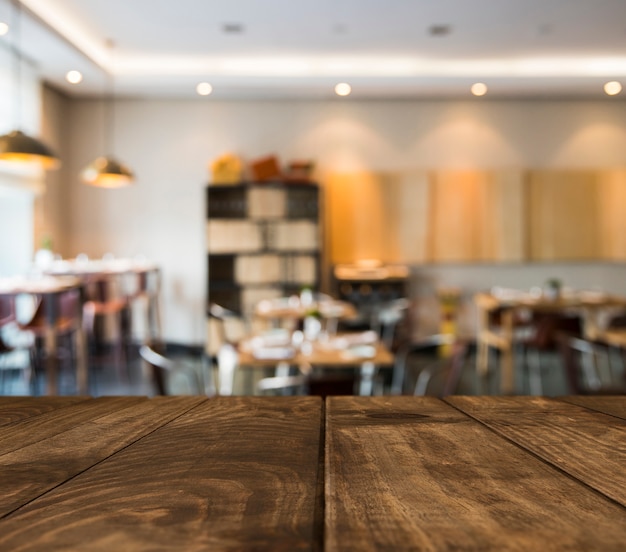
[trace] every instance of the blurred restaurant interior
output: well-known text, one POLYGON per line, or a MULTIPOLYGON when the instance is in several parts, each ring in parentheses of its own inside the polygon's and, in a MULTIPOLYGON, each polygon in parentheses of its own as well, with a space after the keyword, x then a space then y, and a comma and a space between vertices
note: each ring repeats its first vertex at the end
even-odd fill
POLYGON ((606 0, 386 2, 199 2, 0 0, 0 395, 153 395, 157 394, 258 395, 572 395, 626 392, 626 105, 620 85, 626 82, 626 3, 606 0))

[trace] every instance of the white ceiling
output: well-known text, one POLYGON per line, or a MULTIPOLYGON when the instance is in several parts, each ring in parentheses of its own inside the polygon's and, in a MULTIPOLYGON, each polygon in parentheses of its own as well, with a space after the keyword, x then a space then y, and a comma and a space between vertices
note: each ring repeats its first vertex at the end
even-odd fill
MULTIPOLYGON (((619 80, 626 86, 626 0, 164 0, 24 0, 20 42, 26 56, 36 61, 44 78, 73 95, 97 95, 108 89, 101 68, 113 74, 116 93, 160 97, 196 97, 195 84, 208 80, 215 88, 210 98, 332 98, 334 84, 345 80, 353 86, 353 98, 421 98, 469 96, 469 86, 479 80, 489 85, 488 97, 605 97, 601 87, 607 80, 619 80), (71 86, 62 79, 66 71, 75 67, 86 74, 82 84, 71 86), (449 25, 450 33, 438 36, 429 33, 433 25, 449 25), (241 32, 224 32, 224 25, 240 25, 241 32)), ((11 0, 0 0, 0 21, 12 22, 11 0)), ((8 45, 13 39, 10 33, 0 38, 8 45)))

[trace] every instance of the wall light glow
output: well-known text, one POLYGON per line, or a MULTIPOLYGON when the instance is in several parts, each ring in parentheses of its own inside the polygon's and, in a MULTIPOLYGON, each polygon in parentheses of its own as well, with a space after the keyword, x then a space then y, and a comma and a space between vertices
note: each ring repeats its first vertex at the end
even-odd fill
POLYGON ((8 33, 9 29, 9 27, 7 23, 3 22, 0 21, 0 36, 2 36, 8 33))

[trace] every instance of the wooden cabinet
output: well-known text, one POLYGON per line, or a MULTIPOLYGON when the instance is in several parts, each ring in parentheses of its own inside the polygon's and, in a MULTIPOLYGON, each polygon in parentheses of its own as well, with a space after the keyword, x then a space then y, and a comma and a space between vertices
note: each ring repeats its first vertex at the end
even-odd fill
POLYGON ((246 183, 234 185, 208 185, 207 193, 208 300, 248 316, 258 301, 296 292, 303 286, 318 287, 320 278, 320 216, 319 187, 314 184, 246 183))

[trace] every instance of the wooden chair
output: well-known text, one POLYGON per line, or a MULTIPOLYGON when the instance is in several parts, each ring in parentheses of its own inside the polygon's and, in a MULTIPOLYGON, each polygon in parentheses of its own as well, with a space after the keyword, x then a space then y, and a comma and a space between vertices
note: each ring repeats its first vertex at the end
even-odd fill
POLYGON ((409 394, 407 378, 407 365, 410 358, 416 359, 421 358, 428 361, 420 367, 415 385, 412 391, 413 395, 426 395, 429 391, 429 385, 434 376, 441 374, 444 378, 444 385, 436 394, 440 396, 447 396, 455 393, 458 386, 467 355, 469 345, 452 334, 437 334, 415 342, 405 345, 398 350, 394 365, 391 390, 392 394, 409 394), (450 354, 446 356, 440 356, 440 349, 445 346, 450 347, 450 354))
POLYGON ((608 351, 604 344, 587 340, 561 331, 557 336, 557 341, 561 354, 571 394, 588 395, 619 395, 626 394, 626 371, 622 368, 622 374, 616 377, 612 372, 610 363, 608 361, 608 351), (607 360, 603 363, 599 362, 602 358, 607 360))
POLYGON ((140 347, 139 352, 142 359, 148 365, 155 389, 157 395, 189 394, 196 395, 205 395, 205 388, 203 378, 195 367, 182 361, 175 361, 158 352, 149 344, 145 344, 140 347), (181 387, 185 389, 181 393, 181 387))
MULTIPOLYGON (((57 340, 57 353, 59 362, 66 360, 74 372, 81 356, 85 354, 81 324, 82 314, 82 299, 80 289, 71 289, 60 293, 58 297, 58 306, 59 312, 54 329, 57 340)), ((35 306, 33 314, 27 322, 17 322, 19 330, 32 336, 30 349, 31 367, 31 385, 33 392, 36 392, 37 378, 43 372, 44 366, 43 360, 50 354, 45 345, 46 336, 49 327, 49 323, 44 302, 41 297, 35 297, 35 306)), ((83 384, 76 381, 77 386, 82 388, 83 384)))

